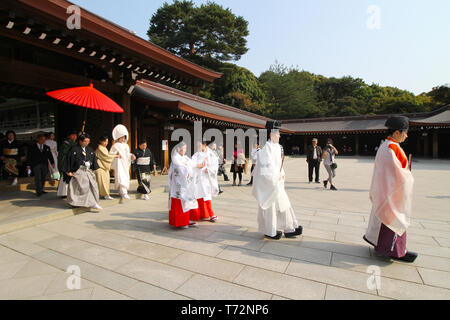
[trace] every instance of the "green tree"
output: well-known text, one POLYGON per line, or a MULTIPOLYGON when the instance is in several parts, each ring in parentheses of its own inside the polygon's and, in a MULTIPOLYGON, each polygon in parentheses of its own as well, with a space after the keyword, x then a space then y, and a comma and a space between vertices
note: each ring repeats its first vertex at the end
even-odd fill
POLYGON ((165 3, 152 17, 150 21, 150 26, 147 34, 152 42, 180 56, 188 59, 202 65, 214 63, 216 61, 224 61, 239 60, 248 50, 246 37, 249 33, 248 28, 248 22, 241 16, 236 16, 230 9, 226 9, 216 3, 208 2, 198 7, 194 6, 194 2, 187 0, 175 0, 172 4, 165 3))

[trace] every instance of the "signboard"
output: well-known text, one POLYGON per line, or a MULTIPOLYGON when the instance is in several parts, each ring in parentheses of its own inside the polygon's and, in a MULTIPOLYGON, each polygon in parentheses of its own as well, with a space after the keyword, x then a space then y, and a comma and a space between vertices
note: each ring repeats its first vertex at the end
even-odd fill
POLYGON ((168 150, 168 140, 162 140, 162 150, 164 151, 168 150))

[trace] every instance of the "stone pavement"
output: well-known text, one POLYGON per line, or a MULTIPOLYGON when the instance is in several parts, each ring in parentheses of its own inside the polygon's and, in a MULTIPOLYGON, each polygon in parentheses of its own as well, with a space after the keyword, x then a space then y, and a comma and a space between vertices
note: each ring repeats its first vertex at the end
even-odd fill
POLYGON ((304 158, 289 158, 285 164, 287 175, 287 191, 299 221, 304 227, 304 234, 297 239, 265 240, 256 230, 256 204, 248 186, 235 187, 221 182, 224 193, 213 202, 213 207, 219 218, 218 223, 202 222, 199 228, 177 230, 168 226, 167 193, 152 194, 150 201, 132 200, 106 208, 100 213, 90 212, 57 220, 6 234, 0 235, 0 299, 287 299, 450 299, 450 161, 422 161, 414 163, 413 169, 416 180, 414 195, 414 217, 408 235, 408 248, 420 254, 414 264, 391 262, 375 256, 372 248, 361 239, 366 227, 370 206, 368 194, 374 159, 354 158, 337 159, 339 166, 336 179, 337 192, 324 190, 322 185, 306 183, 306 163, 304 158), (81 273, 81 289, 68 290, 67 281, 69 274, 65 272, 69 266, 78 266, 81 273), (372 273, 367 273, 368 266, 379 267, 379 287, 370 286, 372 273))

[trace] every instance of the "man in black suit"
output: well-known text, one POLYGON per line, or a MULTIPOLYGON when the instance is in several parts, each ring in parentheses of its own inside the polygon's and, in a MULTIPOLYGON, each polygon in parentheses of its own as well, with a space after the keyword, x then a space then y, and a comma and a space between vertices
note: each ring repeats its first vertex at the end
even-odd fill
POLYGON ((41 195, 46 193, 44 190, 45 179, 48 173, 48 164, 49 160, 51 164, 54 168, 55 166, 54 159, 50 149, 45 143, 46 139, 46 135, 42 133, 38 135, 36 143, 34 143, 29 147, 28 154, 28 168, 32 167, 31 168, 34 174, 35 180, 36 196, 40 197, 41 195))
POLYGON ((318 141, 315 137, 312 141, 312 145, 308 146, 307 153, 307 158, 306 160, 308 164, 309 178, 309 183, 312 183, 313 179, 313 171, 315 171, 315 181, 316 183, 320 183, 319 178, 320 162, 321 162, 322 151, 321 147, 317 145, 318 141))

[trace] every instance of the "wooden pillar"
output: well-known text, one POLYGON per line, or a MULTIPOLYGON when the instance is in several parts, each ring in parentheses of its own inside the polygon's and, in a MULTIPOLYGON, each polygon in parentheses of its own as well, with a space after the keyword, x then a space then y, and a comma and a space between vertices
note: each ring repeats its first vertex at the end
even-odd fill
POLYGON ((357 155, 358 157, 359 153, 359 136, 357 133, 355 136, 355 155, 357 155))
POLYGON ((425 136, 424 137, 424 155, 425 157, 429 157, 430 156, 429 149, 430 151, 429 146, 429 136, 427 135, 425 136))
POLYGON ((131 115, 131 96, 124 91, 122 91, 120 99, 120 105, 123 109, 124 111, 122 114, 121 119, 121 123, 128 129, 130 136, 128 140, 128 144, 131 150, 132 146, 131 137, 132 129, 131 124, 132 126, 131 115))
POLYGON ((303 151, 304 149, 304 153, 305 155, 307 154, 308 140, 307 136, 305 134, 304 139, 304 147, 303 151))
MULTIPOLYGON (((161 174, 167 174, 169 169, 169 144, 168 142, 166 150, 163 151, 163 155, 164 165, 162 171, 161 169, 161 174)), ((169 141, 169 136, 168 123, 166 122, 163 129, 163 140, 165 140, 169 141)), ((162 142, 160 146, 162 149, 162 142)))
POLYGON ((435 159, 439 157, 438 146, 438 134, 437 130, 434 130, 433 133, 433 158, 435 158, 435 159))

